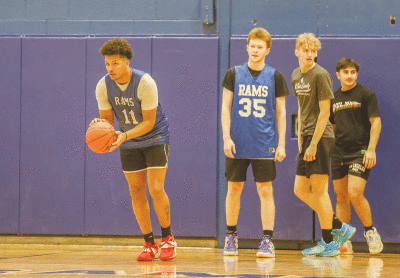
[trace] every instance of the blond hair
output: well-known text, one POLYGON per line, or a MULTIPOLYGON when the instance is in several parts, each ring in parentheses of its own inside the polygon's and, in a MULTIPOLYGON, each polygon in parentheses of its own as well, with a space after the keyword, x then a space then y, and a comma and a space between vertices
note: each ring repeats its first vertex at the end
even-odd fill
POLYGON ((248 45, 251 39, 258 39, 262 40, 266 42, 267 48, 270 48, 272 43, 271 35, 270 34, 266 29, 262 28, 258 27, 260 28, 255 28, 249 32, 249 34, 247 39, 248 45))
POLYGON ((319 39, 312 33, 304 33, 300 35, 299 35, 297 39, 296 40, 296 48, 297 50, 303 47, 315 50, 317 50, 317 51, 321 49, 321 43, 319 39))

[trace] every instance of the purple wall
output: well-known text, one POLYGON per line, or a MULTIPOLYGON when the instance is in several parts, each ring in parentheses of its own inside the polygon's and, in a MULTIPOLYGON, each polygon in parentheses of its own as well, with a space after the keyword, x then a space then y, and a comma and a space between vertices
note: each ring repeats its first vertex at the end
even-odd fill
POLYGON ((21 61, 21 39, 17 38, 3 38, 0 44, 0 58, 1 62, 0 73, 0 116, 2 120, 0 127, 1 140, 0 155, 1 183, 0 206, 0 233, 18 233, 19 217, 19 171, 20 149, 20 111, 21 61))
POLYGON ((21 132, 20 205, 20 226, 19 233, 52 233, 75 234, 84 232, 84 148, 82 135, 85 129, 84 123, 85 111, 85 83, 86 39, 68 39, 24 38, 22 42, 21 132))
MULTIPOLYGON (((140 230, 133 214, 127 183, 121 171, 118 151, 111 154, 96 154, 87 149, 84 138, 89 123, 98 113, 94 90, 99 79, 105 74, 104 59, 97 51, 108 38, 9 38, 1 37, 0 56, 7 66, 0 67, 1 113, 4 122, 0 130, 4 143, 0 151, 0 168, 2 181, 0 233, 67 234, 105 234, 140 235, 140 230)), ((217 131, 218 69, 218 37, 128 37, 134 51, 132 66, 150 73, 157 83, 163 108, 170 121, 171 143, 170 162, 165 184, 171 203, 172 230, 179 236, 216 236, 217 131)), ((334 76, 335 63, 343 56, 354 58, 361 63, 359 82, 371 88, 377 95, 381 110, 383 128, 377 150, 378 163, 373 170, 366 188, 366 195, 371 205, 374 222, 385 242, 400 242, 397 231, 400 224, 398 215, 400 192, 396 185, 399 178, 396 166, 400 151, 397 139, 400 135, 399 123, 398 73, 400 38, 323 38, 318 62, 334 76)), ((297 142, 291 138, 291 115, 297 113, 297 99, 292 95, 287 97, 287 158, 277 165, 278 176, 274 183, 274 191, 276 202, 276 223, 274 237, 280 239, 312 239, 312 214, 310 209, 293 195, 293 187, 296 164, 297 142)), ((240 237, 251 238, 262 236, 258 196, 250 169, 243 196, 239 225, 240 237)), ((294 53, 294 38, 274 38, 271 53, 267 58, 268 63, 283 73, 291 91, 290 79, 292 70, 299 65, 294 53)), ((247 58, 245 37, 233 37, 231 41, 231 66, 245 62, 247 58)), ((358 218, 354 214, 353 221, 359 231, 355 236, 355 240, 364 240, 358 218)), ((152 221, 155 234, 160 234, 159 223, 152 208, 152 221)), ((334 88, 340 85, 334 77, 334 88)))

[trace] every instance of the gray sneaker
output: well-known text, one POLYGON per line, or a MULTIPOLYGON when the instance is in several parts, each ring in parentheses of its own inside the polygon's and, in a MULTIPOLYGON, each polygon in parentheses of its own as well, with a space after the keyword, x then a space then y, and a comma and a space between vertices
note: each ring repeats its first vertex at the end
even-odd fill
POLYGON ((380 253, 383 249, 383 243, 382 243, 380 235, 377 232, 376 228, 374 227, 373 226, 373 230, 369 230, 368 232, 364 233, 365 238, 367 239, 367 243, 369 247, 369 252, 372 254, 376 254, 380 253))

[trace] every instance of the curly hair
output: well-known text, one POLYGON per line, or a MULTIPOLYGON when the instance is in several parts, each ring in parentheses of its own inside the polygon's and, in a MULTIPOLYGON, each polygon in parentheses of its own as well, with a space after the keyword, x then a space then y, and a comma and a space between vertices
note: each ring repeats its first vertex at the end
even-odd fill
POLYGON ((305 33, 300 35, 299 35, 297 39, 296 40, 296 49, 300 49, 302 47, 307 47, 311 49, 314 49, 318 51, 321 49, 321 43, 319 39, 312 33, 305 33))
POLYGON ((255 29, 251 30, 248 36, 247 42, 249 43, 251 39, 260 39, 266 42, 267 48, 270 48, 272 43, 271 36, 269 32, 266 29, 262 28, 253 28, 255 29))
POLYGON ((133 53, 131 48, 127 41, 124 39, 119 38, 115 38, 106 42, 100 49, 99 51, 103 56, 110 55, 114 55, 119 54, 117 55, 123 56, 130 60, 133 56, 133 53))

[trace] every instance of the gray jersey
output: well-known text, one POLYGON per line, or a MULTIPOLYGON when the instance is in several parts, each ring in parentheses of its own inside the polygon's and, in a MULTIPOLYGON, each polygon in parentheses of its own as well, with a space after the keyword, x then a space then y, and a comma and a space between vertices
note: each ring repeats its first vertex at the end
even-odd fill
MULTIPOLYGON (((299 133, 303 136, 314 134, 317 121, 320 112, 319 105, 319 101, 330 99, 334 99, 334 95, 332 90, 333 82, 331 77, 327 71, 317 64, 312 69, 305 73, 301 73, 300 68, 296 68, 293 72, 292 77, 292 82, 294 93, 294 95, 298 97, 300 108, 301 132, 299 133)), ((332 124, 328 121, 328 122, 322 137, 329 138, 334 138, 334 133, 332 128, 332 124)))

